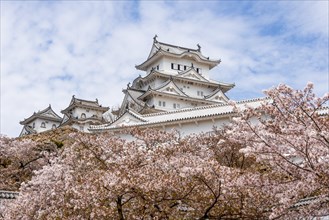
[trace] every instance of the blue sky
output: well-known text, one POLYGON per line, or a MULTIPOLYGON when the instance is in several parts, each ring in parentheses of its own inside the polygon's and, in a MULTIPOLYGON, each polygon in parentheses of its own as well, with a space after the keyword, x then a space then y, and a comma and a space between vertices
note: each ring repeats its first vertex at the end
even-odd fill
POLYGON ((283 83, 300 90, 310 81, 315 83, 315 92, 320 96, 329 91, 328 60, 328 16, 328 1, 323 1, 1 1, 1 118, 0 133, 12 136, 18 136, 22 127, 19 122, 36 111, 45 109, 50 103, 57 114, 69 104, 72 95, 83 99, 98 100, 104 106, 119 106, 123 97, 122 89, 137 76, 144 73, 135 69, 135 65, 143 62, 147 57, 152 44, 153 36, 157 33, 159 41, 194 48, 199 43, 205 56, 215 59, 221 59, 222 63, 210 72, 210 77, 216 80, 237 84, 228 94, 231 99, 238 100, 261 97, 263 90, 283 83))

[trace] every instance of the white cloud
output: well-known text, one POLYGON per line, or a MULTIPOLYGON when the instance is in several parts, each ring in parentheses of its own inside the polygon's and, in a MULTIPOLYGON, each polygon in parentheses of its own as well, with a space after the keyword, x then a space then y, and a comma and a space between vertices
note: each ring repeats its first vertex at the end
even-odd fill
POLYGON ((68 105, 72 95, 81 98, 93 100, 97 97, 104 106, 118 105, 124 96, 121 91, 127 83, 144 72, 137 71, 134 66, 143 62, 148 55, 154 34, 158 34, 160 41, 195 48, 197 43, 201 44, 203 53, 215 59, 222 58, 222 63, 211 72, 211 77, 222 82, 235 82, 236 86, 228 95, 235 99, 250 98, 262 96, 262 90, 281 83, 286 83, 296 88, 302 88, 309 80, 314 82, 319 96, 328 91, 328 1, 278 2, 245 2, 241 3, 237 1, 211 2, 196 1, 190 2, 135 1, 129 2, 73 2, 8 2, 1 2, 1 123, 0 132, 12 136, 17 136, 21 128, 19 122, 36 111, 45 108, 51 103, 57 114, 68 105))

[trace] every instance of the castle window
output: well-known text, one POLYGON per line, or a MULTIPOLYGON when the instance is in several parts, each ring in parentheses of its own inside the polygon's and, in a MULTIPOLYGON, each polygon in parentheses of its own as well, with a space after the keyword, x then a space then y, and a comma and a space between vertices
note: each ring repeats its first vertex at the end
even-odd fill
POLYGON ((52 126, 52 129, 56 129, 56 125, 54 123, 52 126))
POLYGON ((173 108, 175 109, 179 109, 180 108, 180 104, 173 103, 173 108))
POLYGON ((197 95, 199 96, 203 96, 203 91, 197 91, 197 95))
POLYGON ((166 103, 163 101, 159 101, 159 106, 161 106, 165 107, 166 103))
POLYGON ((86 118, 86 114, 84 113, 82 113, 81 116, 82 119, 85 119, 86 118))
POLYGON ((201 68, 196 68, 197 73, 201 73, 200 74, 202 73, 201 68))
POLYGON ((45 122, 42 122, 41 124, 41 128, 46 128, 46 126, 45 122))
POLYGON ((159 70, 159 65, 157 65, 156 69, 159 70))
POLYGON ((177 70, 181 70, 183 68, 183 65, 181 69, 181 65, 179 64, 171 63, 171 69, 177 70))
POLYGON ((33 122, 32 128, 35 128, 35 122, 33 122))
POLYGON ((186 64, 185 66, 184 64, 184 70, 188 69, 187 68, 186 64))

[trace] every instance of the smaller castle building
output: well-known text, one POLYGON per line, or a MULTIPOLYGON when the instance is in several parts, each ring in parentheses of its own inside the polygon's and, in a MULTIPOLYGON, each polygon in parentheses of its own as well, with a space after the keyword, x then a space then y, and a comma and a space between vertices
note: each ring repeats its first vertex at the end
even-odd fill
POLYGON ((33 113, 33 115, 24 120, 19 123, 24 126, 19 136, 21 136, 38 133, 53 129, 54 129, 60 126, 62 119, 62 117, 61 117, 55 113, 51 107, 51 105, 49 105, 46 109, 36 112, 33 113))
POLYGON ((98 100, 92 101, 80 99, 77 98, 73 95, 68 107, 60 112, 65 116, 61 117, 53 111, 50 104, 46 109, 36 112, 34 112, 33 115, 22 121, 20 123, 23 127, 19 137, 32 134, 36 134, 63 126, 70 126, 80 131, 84 132, 88 132, 88 128, 92 125, 98 125, 103 124, 106 122, 103 116, 104 113, 110 109, 108 107, 104 107, 98 103, 98 100))
POLYGON ((105 123, 103 116, 104 113, 109 110, 109 107, 103 107, 99 104, 97 98, 95 101, 91 101, 75 98, 75 96, 73 96, 69 105, 66 109, 62 110, 61 113, 65 115, 64 116, 62 122, 61 121, 61 126, 68 125, 80 131, 87 132, 90 125, 97 125, 105 123))

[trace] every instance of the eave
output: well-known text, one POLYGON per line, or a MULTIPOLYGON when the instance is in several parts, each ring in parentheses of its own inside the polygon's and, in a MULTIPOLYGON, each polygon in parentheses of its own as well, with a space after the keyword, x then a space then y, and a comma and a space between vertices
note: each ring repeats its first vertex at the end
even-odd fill
POLYGON ((209 69, 211 69, 216 66, 222 61, 220 60, 211 60, 200 55, 194 52, 184 52, 180 54, 177 54, 166 51, 160 48, 158 51, 145 61, 141 64, 135 66, 137 70, 147 71, 148 67, 153 63, 159 59, 164 56, 168 57, 179 58, 177 59, 187 57, 190 59, 193 59, 197 61, 198 62, 209 65, 209 69))
POLYGON ((157 96, 170 97, 181 100, 190 101, 200 103, 204 103, 206 105, 216 104, 219 102, 210 101, 208 100, 195 98, 187 96, 181 96, 173 94, 160 92, 155 90, 150 89, 141 96, 137 98, 142 100, 149 96, 153 96, 151 95, 157 96))
POLYGON ((94 106, 88 105, 78 103, 74 103, 68 106, 68 107, 61 111, 62 114, 66 114, 67 113, 71 110, 77 107, 84 108, 82 109, 87 109, 99 111, 103 112, 103 113, 109 110, 109 107, 94 106))
POLYGON ((50 117, 42 115, 40 115, 36 113, 34 114, 28 118, 23 120, 23 121, 18 122, 22 125, 25 125, 33 121, 34 120, 39 118, 40 119, 47 120, 55 122, 59 122, 59 124, 62 120, 62 118, 58 118, 50 117))
POLYGON ((175 82, 175 80, 179 81, 192 82, 198 84, 202 84, 206 86, 210 86, 215 88, 219 86, 221 86, 220 87, 224 93, 235 87, 235 84, 230 83, 216 82, 206 81, 202 81, 195 79, 182 77, 179 75, 170 75, 159 72, 155 70, 148 74, 147 76, 138 78, 133 86, 139 81, 145 82, 152 78, 152 77, 156 77, 159 76, 164 78, 168 78, 172 77, 175 82))
POLYGON ((206 100, 212 99, 210 98, 217 96, 215 95, 221 96, 223 97, 225 102, 226 102, 230 99, 224 94, 226 93, 223 93, 220 87, 213 92, 213 93, 206 96, 205 97, 206 100))
MULTIPOLYGON (((105 131, 109 130, 112 131, 119 131, 124 129, 137 127, 142 128, 161 127, 169 125, 175 125, 193 122, 199 121, 210 120, 215 120, 219 118, 227 118, 232 117, 236 115, 236 113, 233 106, 229 104, 218 104, 214 105, 203 106, 194 108, 181 109, 174 111, 160 113, 148 114, 140 116, 147 122, 143 122, 125 126, 112 126, 113 123, 96 126, 92 126, 89 130, 94 132, 105 131)), ((249 100, 245 100, 235 103, 240 107, 246 108, 245 107, 246 104, 250 104, 251 106, 256 107, 260 106, 262 102, 267 102, 272 101, 267 97, 261 98, 249 100)))
POLYGON ((78 119, 72 117, 68 118, 65 122, 63 122, 60 126, 70 125, 76 123, 80 124, 84 124, 88 122, 91 122, 93 124, 100 124, 104 122, 103 120, 95 117, 96 118, 88 118, 82 119, 80 118, 78 119))
POLYGON ((63 119, 52 110, 51 105, 49 105, 46 109, 39 111, 36 114, 34 111, 33 115, 32 115, 26 119, 25 119, 22 121, 20 121, 20 124, 23 125, 27 124, 36 119, 39 118, 52 121, 59 122, 63 119), (47 114, 48 111, 51 112, 52 116, 47 116, 50 114, 47 114))

